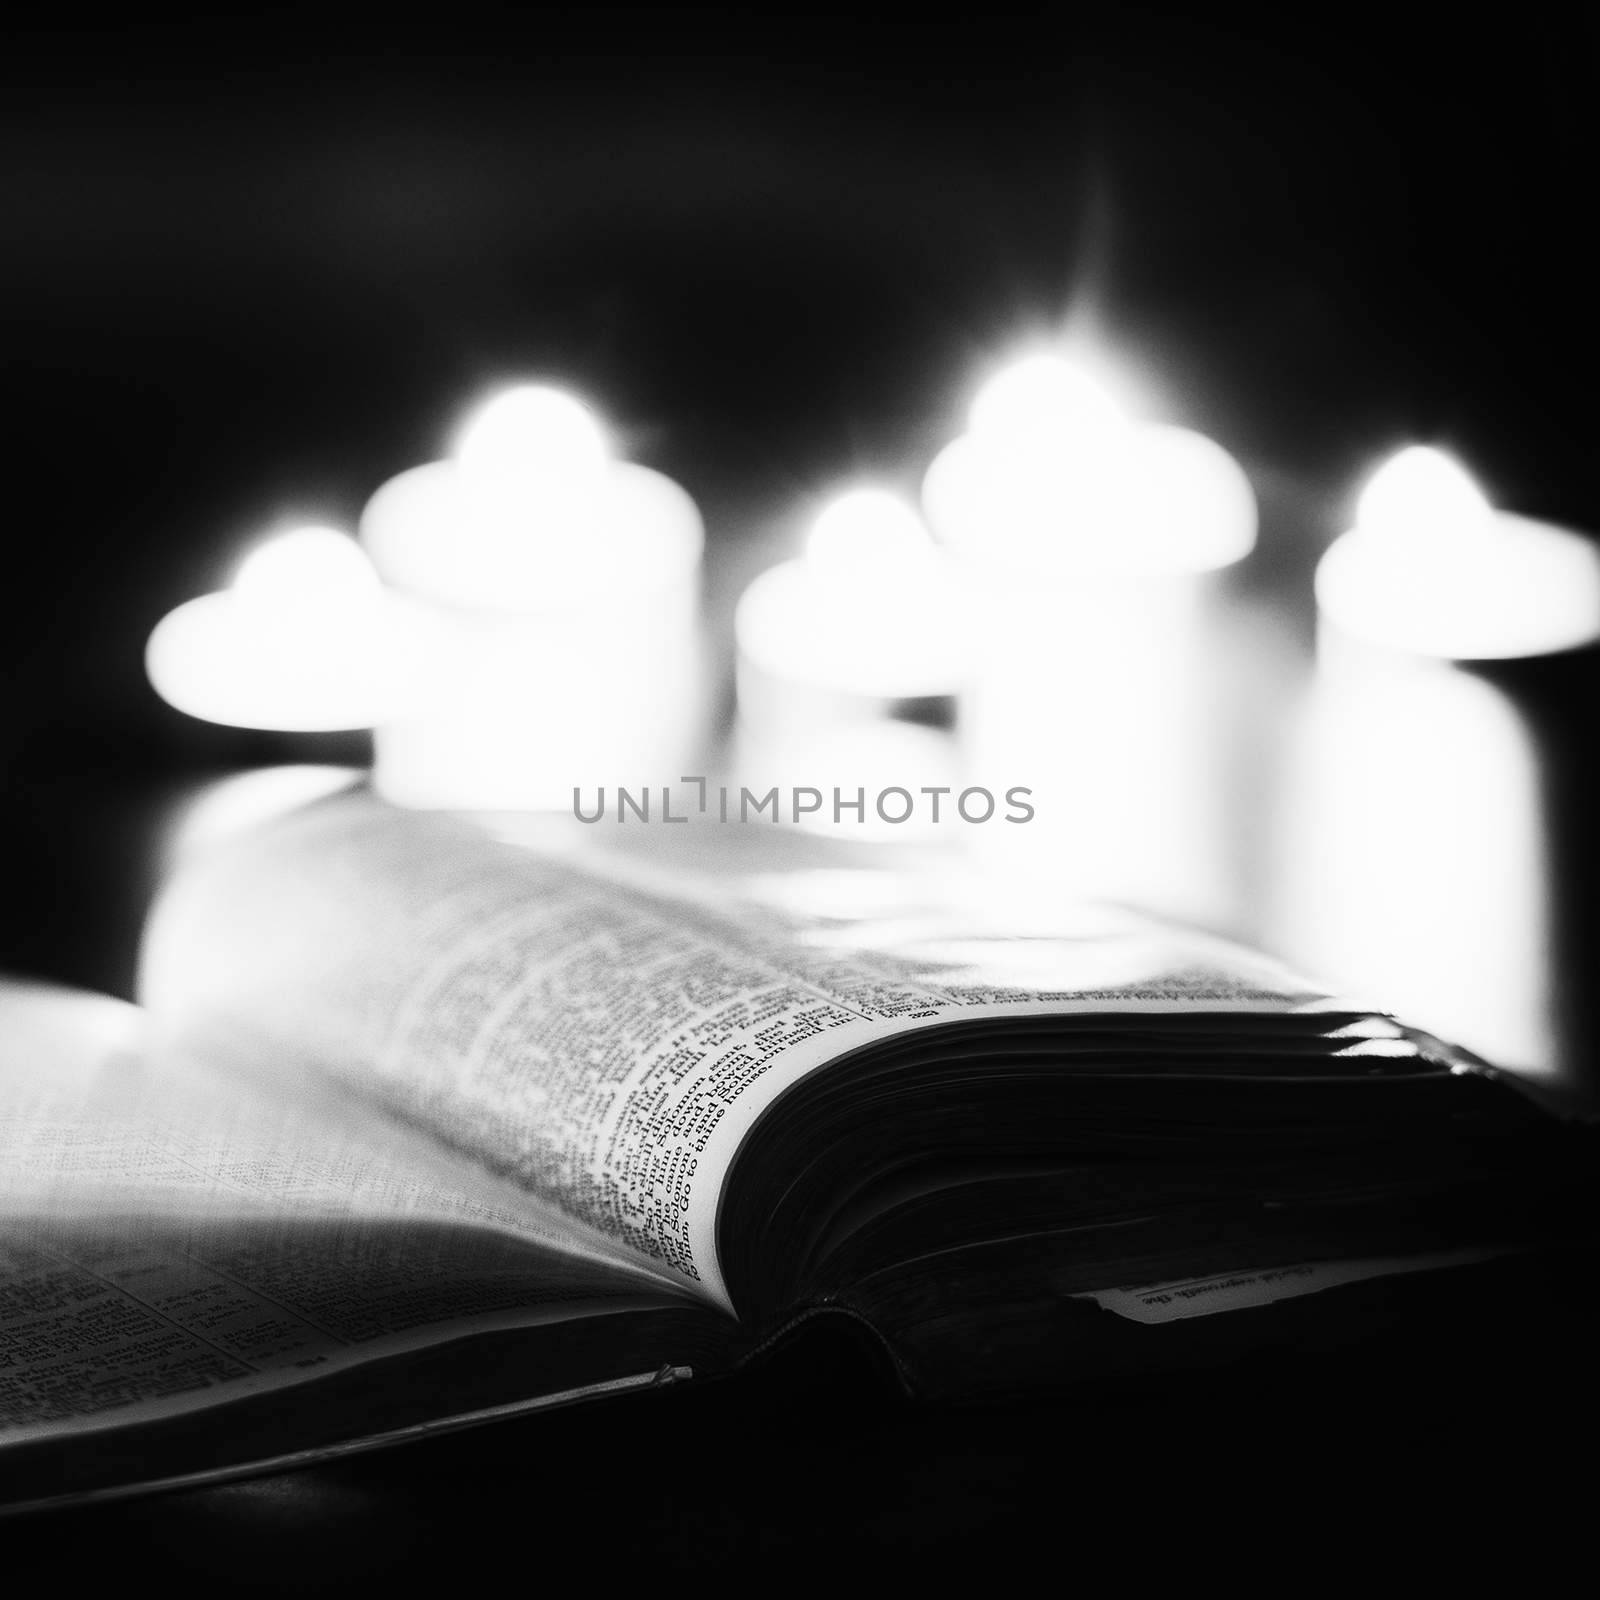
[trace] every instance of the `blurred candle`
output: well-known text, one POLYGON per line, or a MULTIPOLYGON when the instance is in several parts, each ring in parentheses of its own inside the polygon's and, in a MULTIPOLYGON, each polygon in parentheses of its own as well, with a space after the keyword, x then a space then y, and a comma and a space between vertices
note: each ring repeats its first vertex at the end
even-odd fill
POLYGON ((1123 901, 1217 925, 1231 925, 1238 899, 1224 813, 1230 776, 1221 720, 1223 573, 1253 548, 1256 527, 1255 497, 1241 468, 1221 447, 1191 430, 1134 421, 1110 391, 1079 364, 1042 352, 1003 369, 975 396, 967 432, 941 451, 924 480, 924 504, 930 523, 964 569, 980 622, 980 659, 959 724, 968 777, 992 787, 1031 784, 1038 814, 1030 825, 990 830, 983 840, 1017 870, 1050 891, 1123 901))
POLYGON ((1592 543, 1569 531, 1495 510, 1459 464, 1437 450, 1411 446, 1380 468, 1359 499, 1355 527, 1330 546, 1317 571, 1318 666, 1294 765, 1279 917, 1285 950, 1326 977, 1503 1065, 1558 1081, 1575 1073, 1559 990, 1577 955, 1561 931, 1555 875, 1564 798, 1553 776, 1542 704, 1594 712, 1592 643, 1600 636, 1600 560, 1592 543))
POLYGON ((412 603, 425 670, 418 692, 403 712, 377 729, 375 782, 388 799, 412 806, 507 810, 571 807, 573 788, 616 783, 667 784, 694 768, 704 731, 698 576, 704 531, 694 502, 675 482, 648 468, 614 459, 605 431, 587 406, 559 390, 529 384, 488 400, 463 428, 452 458, 410 469, 381 486, 364 509, 359 532, 382 577, 412 603))
POLYGON ((738 718, 733 759, 739 777, 753 783, 812 786, 824 791, 827 802, 807 825, 834 828, 849 838, 901 838, 925 834, 932 815, 926 802, 903 823, 884 823, 874 815, 872 800, 882 788, 953 784, 954 764, 949 730, 955 694, 966 675, 970 626, 949 563, 910 502, 879 486, 854 486, 825 504, 810 528, 802 557, 780 563, 757 577, 741 597, 736 613, 738 718), (851 797, 862 787, 869 798, 863 818, 848 810, 832 816, 832 790, 837 784, 851 797))
POLYGON ((246 557, 228 590, 191 600, 161 619, 147 643, 146 667, 152 685, 166 702, 199 719, 230 726, 299 732, 365 729, 392 712, 405 696, 406 656, 397 618, 368 559, 352 539, 332 528, 306 526, 272 538, 246 557))

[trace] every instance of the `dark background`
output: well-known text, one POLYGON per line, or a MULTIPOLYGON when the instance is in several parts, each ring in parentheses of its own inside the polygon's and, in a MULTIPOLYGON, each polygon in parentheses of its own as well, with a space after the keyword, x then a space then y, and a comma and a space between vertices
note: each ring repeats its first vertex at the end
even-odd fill
POLYGON ((1454 445, 1504 506, 1600 528, 1589 397, 1600 363, 1592 244, 1597 24, 1592 13, 1298 9, 1290 21, 1125 6, 922 14, 452 7, 406 15, 231 11, 93 25, 63 9, 16 22, 0 67, 0 406, 9 465, 0 607, 0 763, 7 862, 0 963, 126 992, 157 822, 176 782, 280 751, 272 739, 205 727, 161 706, 143 679, 142 642, 165 609, 224 580, 247 541, 289 512, 349 523, 382 477, 440 452, 462 408, 487 382, 526 374, 573 382, 618 425, 632 453, 684 481, 708 515, 715 617, 770 555, 771 530, 789 505, 862 466, 914 483, 989 360, 1069 315, 1094 325, 1137 366, 1158 406, 1222 439, 1254 472, 1268 518, 1258 569, 1303 616, 1309 570, 1377 454, 1413 436, 1454 445))

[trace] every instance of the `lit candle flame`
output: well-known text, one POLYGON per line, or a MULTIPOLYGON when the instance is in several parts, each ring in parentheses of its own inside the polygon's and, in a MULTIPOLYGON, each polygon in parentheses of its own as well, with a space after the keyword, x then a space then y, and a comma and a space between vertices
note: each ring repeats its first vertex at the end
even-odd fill
POLYGON ((265 541, 242 562, 230 589, 189 601, 164 617, 152 632, 146 648, 146 670, 154 688, 168 704, 199 719, 223 725, 291 731, 319 731, 370 727, 403 693, 401 660, 386 594, 367 557, 351 538, 328 527, 303 527, 265 541))
POLYGON ((1494 511, 1480 487, 1460 463, 1436 448, 1417 445, 1403 448, 1374 473, 1358 499, 1356 521, 1362 529, 1406 537, 1439 533, 1453 534, 1485 531, 1491 524, 1494 511))
POLYGON ((982 387, 972 405, 969 430, 940 451, 923 481, 923 508, 942 542, 989 568, 1060 578, 1090 574, 1153 574, 1207 571, 1238 561, 1253 547, 1257 519, 1254 496, 1242 470, 1220 446, 1189 430, 1132 419, 1094 367, 1046 350, 1025 356, 1002 369, 982 387))
POLYGON ((1600 636, 1600 560, 1590 542, 1564 529, 1495 510, 1471 476, 1455 459, 1432 447, 1410 445, 1377 469, 1358 500, 1356 526, 1329 547, 1316 571, 1316 592, 1321 612, 1343 632, 1416 655, 1467 661, 1543 655, 1588 644, 1600 636))
POLYGON ((806 542, 805 557, 808 565, 820 574, 847 580, 871 573, 893 574, 930 555, 933 548, 922 519, 907 501, 887 490, 870 486, 848 490, 831 500, 814 521, 806 542))
POLYGON ((306 526, 272 537, 251 551, 236 569, 230 590, 243 601, 262 607, 321 608, 329 604, 364 603, 374 600, 381 592, 381 584, 370 560, 352 538, 331 527, 306 526))
POLYGON ((1042 435, 1081 436, 1087 433, 1111 432, 1126 424, 1126 415, 1108 388, 1080 365, 1053 353, 1039 352, 1021 358, 996 373, 979 390, 968 413, 971 433, 991 440, 1011 442, 1042 435))
POLYGON ((454 454, 463 471, 477 481, 506 484, 571 481, 591 476, 603 468, 611 454, 606 431, 593 411, 574 396, 552 386, 528 384, 503 391, 476 410, 460 432, 454 454))

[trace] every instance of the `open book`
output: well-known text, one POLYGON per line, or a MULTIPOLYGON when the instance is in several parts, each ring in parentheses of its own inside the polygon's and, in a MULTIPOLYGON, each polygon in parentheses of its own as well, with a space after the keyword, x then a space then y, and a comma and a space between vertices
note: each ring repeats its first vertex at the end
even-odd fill
MULTIPOLYGON (((1250 952, 1102 909, 1000 915, 982 885, 883 870, 707 871, 549 840, 539 849, 459 819, 399 812, 358 793, 326 801, 195 854, 156 905, 144 953, 144 1007, 38 987, 0 990, 0 1500, 33 1503, 293 1459, 581 1397, 729 1372, 808 1317, 846 1317, 913 1393, 956 1395, 1068 1380, 1122 1347, 1159 1362, 1196 1318, 1403 1272, 1444 1272, 1544 1238, 1566 1132, 1483 1068, 1385 1016, 1340 1002, 1250 952)), ((692 843, 724 862, 728 830, 704 829, 692 843)))

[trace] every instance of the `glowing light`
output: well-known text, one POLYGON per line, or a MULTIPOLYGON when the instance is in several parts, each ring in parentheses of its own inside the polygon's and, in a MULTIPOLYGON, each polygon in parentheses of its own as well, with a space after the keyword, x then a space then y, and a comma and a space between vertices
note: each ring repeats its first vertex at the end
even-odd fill
POLYGON ((976 435, 1013 441, 1020 436, 1055 433, 1110 432, 1125 424, 1127 418, 1107 387, 1077 364, 1059 355, 1042 352, 1022 357, 989 379, 976 395, 969 412, 969 429, 976 435))
POLYGON ((1183 573, 1154 578, 1102 578, 1063 583, 1011 579, 980 590, 978 665, 959 720, 966 779, 998 790, 1024 783, 1034 790, 1038 813, 1029 826, 974 828, 960 837, 999 881, 1006 879, 1068 899, 1117 902, 1211 926, 1227 926, 1238 908, 1228 845, 1229 760, 1233 754, 1222 684, 1224 629, 1202 575, 1183 573))
POLYGON ((782 719, 785 714, 769 683, 757 685, 756 674, 785 685, 805 684, 852 696, 914 698, 950 694, 963 675, 965 654, 951 570, 914 508, 898 495, 879 487, 859 486, 838 494, 826 504, 809 531, 803 560, 784 562, 760 575, 742 595, 735 619, 741 662, 741 706, 746 717, 782 719))
MULTIPOLYGON (((835 706, 831 714, 809 721, 802 716, 768 716, 742 701, 731 752, 735 778, 759 794, 775 783, 785 795, 796 785, 815 786, 825 798, 817 810, 801 813, 793 822, 800 831, 857 844, 926 844, 949 832, 950 809, 961 786, 953 740, 944 731, 835 706), (933 824, 929 806, 914 807, 904 822, 891 823, 878 813, 874 798, 893 785, 922 798, 924 788, 940 788, 946 793, 942 826, 933 824), (859 816, 852 807, 833 810, 834 788, 849 802, 862 790, 866 801, 859 816)), ((888 815, 897 814, 891 799, 888 815)))
POLYGON ((1443 532, 1454 534, 1485 531, 1493 516, 1491 505, 1479 486, 1456 460, 1440 451, 1427 446, 1410 446, 1397 453, 1374 474, 1358 499, 1357 526, 1404 537, 1443 532))
POLYGON ((1553 1022, 1553 907, 1544 780, 1531 722, 1498 682, 1454 663, 1545 655, 1600 639, 1600 558, 1590 542, 1566 530, 1495 510, 1460 464, 1436 450, 1411 446, 1376 471, 1359 500, 1356 525, 1331 545, 1316 571, 1319 624, 1317 679, 1295 761, 1279 916, 1284 947, 1331 978, 1508 1068, 1545 1073, 1559 1070, 1560 1039, 1553 1022))
POLYGON ((1501 1067, 1547 1073, 1555 1066, 1550 875, 1539 763, 1529 728, 1497 686, 1437 658, 1373 647, 1346 634, 1323 634, 1317 675, 1289 766, 1274 939, 1285 953, 1361 1003, 1380 1007, 1477 1051, 1501 1067))
POLYGON ((1600 636, 1600 557, 1592 543, 1566 530, 1494 510, 1474 481, 1455 460, 1431 448, 1415 446, 1402 450, 1375 473, 1359 499, 1356 527, 1333 543, 1318 566, 1315 590, 1324 619, 1350 634, 1403 651, 1455 660, 1488 660, 1541 655, 1580 646, 1600 636))
POLYGON ((333 528, 309 525, 275 537, 256 547, 238 566, 231 585, 233 593, 251 604, 268 607, 323 607, 327 605, 369 605, 377 600, 382 586, 369 559, 349 536, 333 528))
POLYGON ((968 431, 942 449, 924 477, 922 504, 930 525, 953 557, 970 602, 977 661, 959 720, 964 769, 976 783, 1031 785, 1039 797, 1039 816, 1028 828, 976 830, 962 841, 981 854, 987 870, 1069 896, 1117 900, 1222 926, 1236 909, 1223 810, 1229 748, 1218 690, 1227 641, 1211 574, 1243 558, 1255 543, 1256 505, 1248 480, 1226 450, 1193 431, 1130 417, 1115 397, 1115 375, 1053 354, 1035 354, 999 372, 977 395, 968 431))
POLYGON ((833 499, 816 518, 806 542, 805 559, 815 570, 845 579, 867 573, 892 573, 932 553, 931 541, 921 518, 909 503, 886 489, 866 487, 849 490, 833 499))
POLYGON ((296 529, 264 543, 240 565, 232 589, 186 602, 160 621, 146 645, 146 668, 151 683, 167 703, 199 719, 225 725, 289 731, 324 731, 370 727, 405 693, 405 657, 396 616, 365 556, 351 539, 331 528, 296 529))
MULTIPOLYGON (((449 564, 455 571, 445 586, 474 594, 474 602, 537 609, 551 606, 550 587, 560 591, 602 583, 613 552, 615 512, 610 495, 614 482, 605 433, 593 412, 574 396, 544 385, 522 385, 499 394, 480 407, 459 434, 449 479, 448 537, 433 525, 424 532, 425 560, 435 569, 449 564)), ((419 587, 438 589, 437 577, 419 587)))
POLYGON ((611 459, 604 431, 589 407, 558 389, 529 384, 503 393, 481 407, 462 431, 455 457, 409 469, 380 486, 361 515, 360 538, 386 582, 428 603, 549 617, 632 593, 693 581, 704 537, 697 510, 680 486, 648 468, 611 459))
POLYGON ((479 407, 460 432, 454 454, 464 471, 478 479, 506 482, 531 482, 589 476, 603 468, 611 451, 605 430, 590 407, 564 391, 544 385, 522 385, 503 392, 479 407))
POLYGON ((703 528, 697 507, 681 487, 657 471, 613 458, 603 425, 582 401, 546 385, 523 385, 489 399, 462 428, 453 457, 416 466, 381 485, 362 512, 359 535, 384 581, 411 599, 429 640, 426 679, 414 700, 377 730, 375 784, 385 797, 404 805, 504 811, 569 806, 573 785, 676 770, 697 751, 704 696, 698 595, 703 528))
POLYGON ((1076 363, 1052 354, 1035 354, 1002 370, 981 389, 972 407, 969 430, 940 451, 923 481, 923 510, 936 533, 959 554, 986 568, 1063 578, 1093 573, 1148 574, 1206 571, 1230 564, 1250 551, 1256 534, 1256 507, 1248 481, 1232 457, 1211 441, 1186 429, 1139 423, 1128 417, 1105 383, 1076 363))
MULTIPOLYGON (((753 782, 839 786, 852 795, 858 785, 954 785, 953 743, 947 732, 896 720, 895 707, 901 701, 938 702, 956 692, 967 672, 967 635, 949 564, 909 502, 881 487, 857 486, 831 498, 810 528, 803 559, 784 562, 759 575, 741 596, 735 617, 739 718, 734 741, 734 768, 753 782)), ((800 819, 800 826, 860 841, 913 838, 928 832, 925 820, 895 826, 872 816, 835 818, 825 810, 800 819)))

